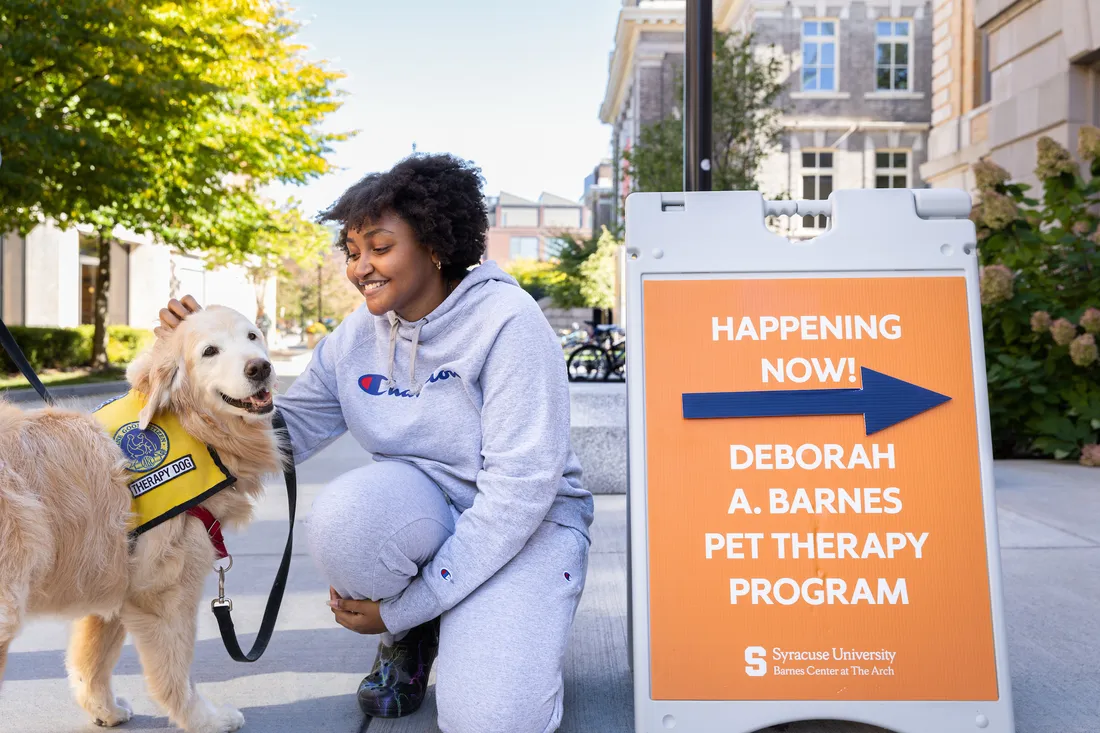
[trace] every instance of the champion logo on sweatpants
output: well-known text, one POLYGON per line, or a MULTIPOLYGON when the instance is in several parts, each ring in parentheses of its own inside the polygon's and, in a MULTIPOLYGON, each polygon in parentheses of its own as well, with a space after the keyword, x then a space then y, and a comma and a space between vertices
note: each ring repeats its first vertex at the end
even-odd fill
POLYGON ((451 578, 451 574, 449 570, 443 567, 440 572, 442 578, 449 581, 451 578))
POLYGON ((564 572, 563 574, 565 579, 568 581, 571 581, 571 576, 569 572, 564 572))

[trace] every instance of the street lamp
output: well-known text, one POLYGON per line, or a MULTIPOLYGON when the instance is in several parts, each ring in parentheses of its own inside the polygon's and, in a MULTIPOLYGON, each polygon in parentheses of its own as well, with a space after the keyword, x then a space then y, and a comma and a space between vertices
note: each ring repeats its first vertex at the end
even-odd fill
POLYGON ((711 177, 712 69, 713 37, 712 0, 687 0, 686 15, 685 49, 684 122, 683 126, 684 144, 684 191, 712 191, 711 177))

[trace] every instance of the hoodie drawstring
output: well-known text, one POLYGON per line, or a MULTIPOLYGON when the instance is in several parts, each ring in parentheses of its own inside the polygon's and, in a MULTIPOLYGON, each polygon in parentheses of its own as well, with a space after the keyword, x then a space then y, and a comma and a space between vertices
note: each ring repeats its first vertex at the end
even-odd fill
POLYGON ((392 383, 396 349, 396 339, 399 326, 399 322, 396 316, 390 313, 391 325, 389 347, 389 356, 388 369, 386 378, 388 383, 392 383))
POLYGON ((417 384, 415 378, 415 366, 419 340, 420 332, 425 322, 421 320, 415 326, 412 338, 409 374, 409 385, 413 388, 414 394, 419 394, 421 386, 417 384))
MULTIPOLYGON (((409 386, 415 394, 419 394, 420 388, 415 381, 415 368, 420 332, 426 321, 422 320, 415 324, 412 339, 409 372, 409 386)), ((396 315, 391 312, 390 316, 391 322, 389 349, 389 359, 387 377, 387 382, 392 384, 397 343, 397 338, 400 322, 396 315)))

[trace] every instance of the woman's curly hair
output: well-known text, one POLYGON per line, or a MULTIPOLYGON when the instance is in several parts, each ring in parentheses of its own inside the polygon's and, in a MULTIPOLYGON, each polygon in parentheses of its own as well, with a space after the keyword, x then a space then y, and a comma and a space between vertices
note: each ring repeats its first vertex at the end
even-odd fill
POLYGON ((440 271, 447 279, 460 279, 471 266, 479 263, 485 252, 488 216, 482 189, 483 182, 480 169, 468 162, 447 154, 415 154, 402 160, 387 172, 369 174, 352 186, 328 209, 320 214, 318 222, 336 222, 342 225, 336 246, 347 255, 347 231, 360 229, 366 221, 376 219, 389 210, 410 224, 420 243, 436 254, 442 266, 440 271))

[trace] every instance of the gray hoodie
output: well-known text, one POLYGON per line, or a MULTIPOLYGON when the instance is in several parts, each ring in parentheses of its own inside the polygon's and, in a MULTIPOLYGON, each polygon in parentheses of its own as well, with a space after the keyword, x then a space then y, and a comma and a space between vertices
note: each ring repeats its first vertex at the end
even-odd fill
POLYGON ((382 602, 381 617, 391 631, 414 627, 453 607, 516 555, 543 520, 570 526, 587 536, 593 513, 592 495, 581 486, 581 468, 570 442, 570 397, 560 343, 534 300, 492 261, 473 268, 439 307, 417 323, 406 322, 391 312, 377 318, 363 305, 318 344, 308 368, 275 403, 288 425, 296 463, 303 462, 348 430, 376 461, 395 460, 414 464, 434 481, 459 513, 455 531, 420 575, 399 597, 382 602))

